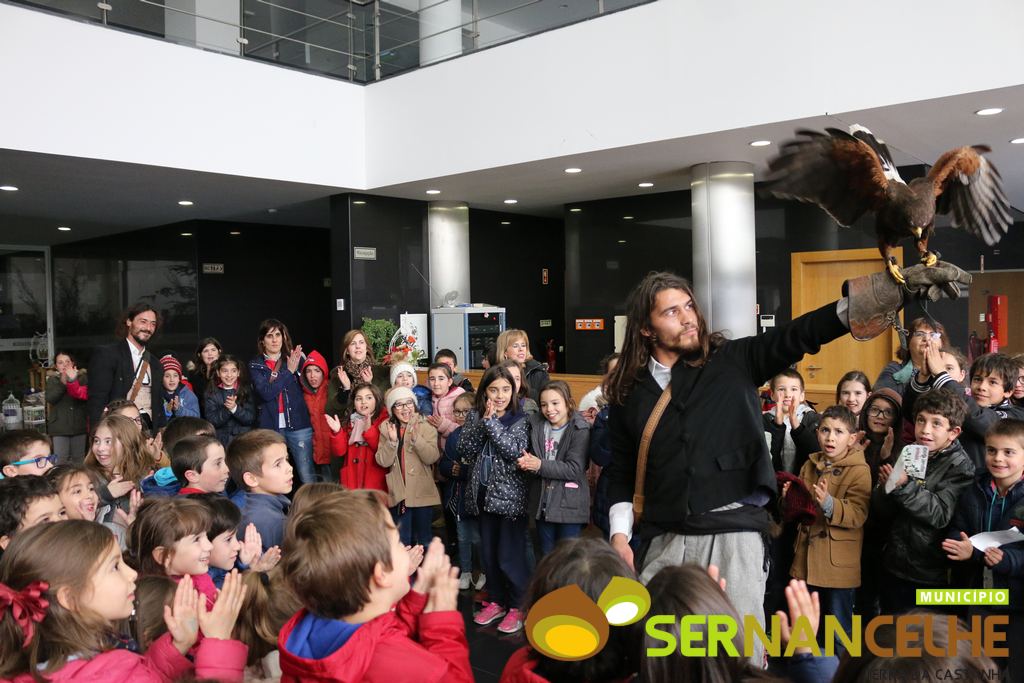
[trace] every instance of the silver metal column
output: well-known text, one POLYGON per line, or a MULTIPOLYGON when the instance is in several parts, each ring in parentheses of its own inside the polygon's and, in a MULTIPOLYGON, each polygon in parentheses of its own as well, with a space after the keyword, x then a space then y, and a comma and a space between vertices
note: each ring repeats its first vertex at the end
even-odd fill
POLYGON ((437 201, 428 203, 427 212, 427 222, 429 265, 428 275, 431 292, 431 309, 444 305, 443 299, 448 292, 457 292, 456 302, 471 302, 470 285, 469 214, 466 203, 451 201, 437 201))
POLYGON ((693 241, 693 267, 695 295, 711 330, 726 332, 731 339, 756 334, 756 280, 754 186, 753 166, 745 162, 709 162, 691 167, 691 186, 693 241))
POLYGON ((462 50, 462 0, 419 0, 419 32, 420 42, 419 46, 420 66, 461 54, 462 50))

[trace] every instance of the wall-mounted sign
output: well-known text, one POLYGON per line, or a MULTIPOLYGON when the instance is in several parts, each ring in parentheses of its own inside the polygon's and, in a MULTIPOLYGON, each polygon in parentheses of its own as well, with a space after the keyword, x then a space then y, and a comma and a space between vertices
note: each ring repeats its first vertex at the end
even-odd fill
POLYGON ((353 258, 356 260, 377 260, 377 251, 375 247, 354 247, 354 253, 353 258))
POLYGON ((543 267, 542 272, 542 285, 549 285, 549 269, 543 267))
POLYGON ((575 319, 575 329, 579 331, 588 331, 605 330, 604 319, 575 319))
POLYGON ((550 319, 544 319, 539 321, 539 327, 543 328, 547 328, 552 327, 552 320, 550 319))
POLYGON ((202 274, 224 274, 225 272, 223 263, 202 263, 202 274))

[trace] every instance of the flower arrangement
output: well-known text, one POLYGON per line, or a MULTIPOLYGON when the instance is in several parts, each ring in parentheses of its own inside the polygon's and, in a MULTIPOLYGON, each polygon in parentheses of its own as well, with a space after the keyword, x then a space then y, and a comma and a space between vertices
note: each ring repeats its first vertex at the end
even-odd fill
POLYGON ((391 339, 388 346, 388 351, 381 360, 384 366, 403 361, 408 362, 414 366, 418 365, 420 360, 426 357, 426 352, 416 346, 418 330, 414 325, 410 331, 398 330, 391 339))

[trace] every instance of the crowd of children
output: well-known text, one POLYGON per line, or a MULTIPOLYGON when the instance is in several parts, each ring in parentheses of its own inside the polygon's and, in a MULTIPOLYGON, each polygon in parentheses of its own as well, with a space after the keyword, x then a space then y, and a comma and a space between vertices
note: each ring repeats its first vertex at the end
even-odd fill
MULTIPOLYGON (((84 459, 54 454, 49 437, 26 429, 0 435, 0 680, 448 681, 473 680, 459 591, 478 590, 474 624, 512 635, 522 630, 530 607, 548 594, 571 584, 596 603, 613 577, 637 578, 609 544, 600 468, 608 463, 608 407, 597 390, 578 408, 567 383, 550 379, 529 353, 529 341, 520 330, 505 332, 475 392, 449 350, 439 351, 420 386, 414 366, 400 361, 382 370, 359 329, 346 334, 339 368, 293 344, 283 323, 271 319, 260 326, 259 357, 247 366, 205 338, 196 353, 201 381, 187 381, 180 361, 163 356, 163 392, 149 424, 130 401, 115 401, 94 426, 84 459)), ((967 362, 928 322, 914 321, 907 357, 872 384, 862 370, 846 373, 836 387, 835 403, 819 412, 807 402, 801 374, 789 369, 772 379, 763 421, 767 446, 779 483, 765 611, 780 614, 785 641, 795 619, 833 617, 848 631, 854 618, 914 610, 916 588, 1006 587, 1011 604, 963 614, 1009 614, 1008 643, 1024 643, 1024 542, 978 549, 971 536, 1021 525, 1024 514, 1024 362, 994 353, 967 362), (905 444, 920 446, 917 464, 903 456, 905 444)), ((739 656, 645 658, 657 644, 639 623, 611 630, 599 655, 578 662, 552 658, 526 644, 507 662, 502 681, 863 680, 874 664, 814 656, 804 647, 772 664, 771 674, 739 656)), ((648 582, 652 614, 693 614, 736 614, 714 570, 666 566, 648 582)), ((1009 676, 1024 676, 1021 648, 1010 645, 1009 676)), ((996 664, 973 656, 963 668, 989 673, 996 664)))

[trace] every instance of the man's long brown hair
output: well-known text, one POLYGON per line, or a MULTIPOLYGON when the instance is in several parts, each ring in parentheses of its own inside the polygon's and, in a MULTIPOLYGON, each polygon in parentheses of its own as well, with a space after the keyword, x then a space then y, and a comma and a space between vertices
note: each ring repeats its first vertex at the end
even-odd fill
POLYGON ((650 329, 651 319, 657 294, 664 290, 675 289, 682 291, 693 299, 698 323, 698 336, 701 347, 700 354, 683 360, 690 366, 701 366, 726 339, 721 333, 709 333, 706 321, 698 306, 690 282, 674 273, 651 271, 630 294, 626 303, 627 322, 624 342, 618 363, 608 379, 603 393, 610 403, 623 404, 637 378, 638 372, 648 364, 655 338, 642 332, 650 329))

